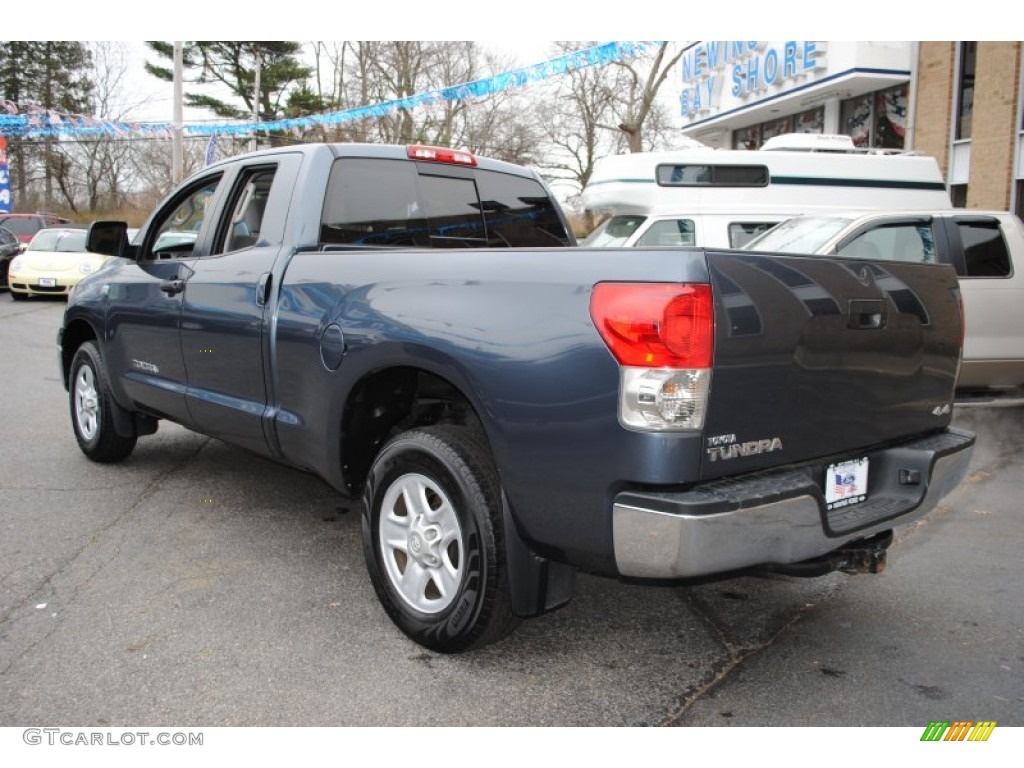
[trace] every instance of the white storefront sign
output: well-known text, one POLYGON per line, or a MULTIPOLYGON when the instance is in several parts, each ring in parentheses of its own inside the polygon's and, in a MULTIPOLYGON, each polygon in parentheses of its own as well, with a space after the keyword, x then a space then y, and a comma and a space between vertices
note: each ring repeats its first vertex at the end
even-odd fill
POLYGON ((761 41, 709 41, 696 44, 684 53, 681 62, 683 88, 680 92, 680 113, 685 118, 693 118, 719 108, 723 88, 728 84, 730 96, 739 100, 800 79, 825 64, 825 44, 813 41, 787 41, 779 43, 769 43, 761 41))

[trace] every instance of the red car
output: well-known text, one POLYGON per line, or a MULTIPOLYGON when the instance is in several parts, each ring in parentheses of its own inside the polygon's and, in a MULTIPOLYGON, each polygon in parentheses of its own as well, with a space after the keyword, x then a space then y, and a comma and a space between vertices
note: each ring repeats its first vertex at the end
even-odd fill
POLYGON ((39 230, 46 227, 68 223, 68 220, 51 213, 9 213, 0 215, 0 226, 5 227, 16 234, 21 242, 28 243, 39 230))

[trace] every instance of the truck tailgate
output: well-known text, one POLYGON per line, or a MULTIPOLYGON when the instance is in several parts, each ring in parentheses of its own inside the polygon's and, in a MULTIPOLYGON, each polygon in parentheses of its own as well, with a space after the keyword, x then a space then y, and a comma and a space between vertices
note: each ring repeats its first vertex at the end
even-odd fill
POLYGON ((952 267, 903 262, 708 252, 707 260, 715 295, 715 348, 709 407, 705 423, 701 478, 716 478, 837 454, 861 454, 867 448, 944 428, 950 421, 962 334, 957 280, 952 267))

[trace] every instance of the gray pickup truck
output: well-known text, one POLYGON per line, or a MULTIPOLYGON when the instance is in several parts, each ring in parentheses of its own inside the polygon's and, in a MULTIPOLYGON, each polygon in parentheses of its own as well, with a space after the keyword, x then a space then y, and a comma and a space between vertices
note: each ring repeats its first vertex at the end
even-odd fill
POLYGON ((60 363, 77 444, 95 462, 123 461, 162 418, 317 475, 346 496, 363 499, 363 546, 371 581, 386 612, 407 635, 428 648, 453 653, 500 639, 525 618, 558 607, 571 598, 576 570, 632 579, 715 579, 764 568, 799 574, 879 570, 894 527, 922 517, 962 480, 975 438, 949 426, 960 353, 961 320, 956 273, 949 266, 795 257, 683 248, 579 249, 545 184, 530 170, 452 150, 358 145, 308 145, 252 153, 209 166, 174 190, 129 245, 122 222, 96 222, 89 233, 90 249, 116 256, 71 294, 59 335, 60 363))
POLYGON ((1024 264, 1024 223, 1010 212, 968 209, 839 212, 792 218, 743 247, 752 250, 785 253, 804 253, 872 260, 951 264, 958 274, 965 315, 965 337, 958 387, 961 391, 1021 389, 1024 385, 1024 268, 1016 269, 1024 264))

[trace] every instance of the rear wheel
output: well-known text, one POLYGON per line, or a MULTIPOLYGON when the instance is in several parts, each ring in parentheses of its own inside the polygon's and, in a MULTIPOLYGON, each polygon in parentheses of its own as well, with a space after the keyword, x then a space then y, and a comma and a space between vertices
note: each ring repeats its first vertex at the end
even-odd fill
POLYGON ((137 437, 124 437, 118 434, 114 428, 112 410, 115 406, 111 398, 106 371, 98 349, 94 342, 86 341, 78 348, 73 359, 70 372, 69 393, 72 424, 76 439, 83 453, 93 461, 104 463, 117 462, 127 457, 135 447, 137 437))
POLYGON ((368 479, 363 524, 363 541, 369 573, 376 592, 389 617, 413 640, 435 651, 450 653, 480 647, 503 637, 513 630, 519 621, 511 612, 502 527, 501 493, 493 462, 485 445, 468 427, 438 426, 409 431, 392 440, 376 458, 368 479))

